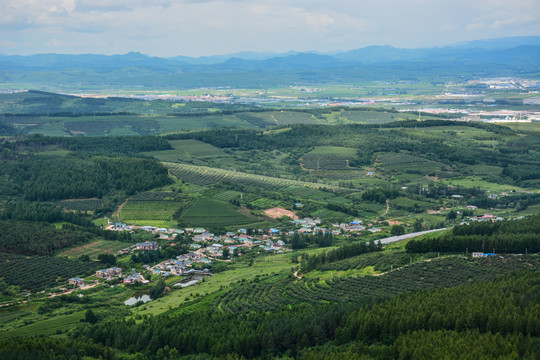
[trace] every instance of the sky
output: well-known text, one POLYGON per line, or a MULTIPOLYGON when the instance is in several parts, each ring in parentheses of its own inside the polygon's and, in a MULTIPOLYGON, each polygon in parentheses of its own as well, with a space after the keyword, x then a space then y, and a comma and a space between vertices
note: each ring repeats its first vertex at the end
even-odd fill
POLYGON ((122 54, 134 51, 153 56, 168 57, 180 55, 196 57, 247 51, 263 52, 312 51, 327 52, 355 49, 372 45, 389 45, 401 48, 444 46, 472 40, 517 36, 540 35, 540 0, 274 0, 0 0, 0 53, 25 55, 41 53, 93 54, 122 54))

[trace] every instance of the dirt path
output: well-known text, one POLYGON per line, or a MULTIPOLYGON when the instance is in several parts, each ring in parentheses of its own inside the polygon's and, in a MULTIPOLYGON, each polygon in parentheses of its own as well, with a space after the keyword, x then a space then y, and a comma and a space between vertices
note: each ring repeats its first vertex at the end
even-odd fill
POLYGON ((389 210, 389 199, 386 199, 386 209, 384 213, 383 212, 382 216, 385 216, 389 210))
POLYGON ((52 298, 63 295, 69 294, 76 290, 85 290, 90 289, 98 285, 99 285, 99 283, 95 283, 91 285, 87 285, 77 288, 68 290, 62 293, 54 294, 52 294, 48 297, 52 298))
POLYGON ((278 126, 279 126, 279 123, 277 119, 275 118, 273 114, 271 114, 272 119, 275 121, 278 126))
POLYGON ((120 222, 120 214, 121 210, 123 207, 128 201, 128 199, 126 199, 119 207, 116 213, 116 217, 118 222, 120 222))
MULTIPOLYGON (((374 274, 372 275, 375 276, 382 276, 387 274, 393 271, 399 270, 407 267, 411 265, 410 263, 409 265, 405 265, 400 267, 394 268, 393 269, 382 273, 374 274)), ((429 262, 433 260, 434 259, 427 259, 420 261, 421 262, 429 262)))
POLYGON ((300 275, 298 275, 299 269, 297 270, 292 274, 298 279, 302 279, 302 276, 300 275))

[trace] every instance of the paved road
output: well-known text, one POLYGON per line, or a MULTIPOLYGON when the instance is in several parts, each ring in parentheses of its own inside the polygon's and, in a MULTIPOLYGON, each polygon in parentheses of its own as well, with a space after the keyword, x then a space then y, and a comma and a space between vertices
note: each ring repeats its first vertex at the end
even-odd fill
POLYGON ((441 229, 428 230, 419 232, 411 233, 403 235, 390 237, 381 239, 380 240, 376 240, 375 243, 378 243, 387 244, 395 242, 414 237, 433 232, 440 231, 448 229, 449 228, 439 228, 441 229))

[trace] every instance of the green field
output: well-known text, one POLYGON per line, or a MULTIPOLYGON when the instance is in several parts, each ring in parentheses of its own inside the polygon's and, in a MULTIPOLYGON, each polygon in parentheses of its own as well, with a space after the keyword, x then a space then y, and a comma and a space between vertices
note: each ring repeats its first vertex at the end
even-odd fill
POLYGON ((172 216, 176 210, 180 209, 181 205, 178 201, 128 201, 122 208, 120 214, 120 220, 127 223, 136 222, 140 220, 172 220, 172 216))
POLYGON ((117 255, 118 251, 133 244, 129 243, 115 241, 99 240, 87 244, 81 245, 71 249, 66 250, 60 253, 59 256, 64 256, 72 258, 77 258, 83 255, 87 255, 92 259, 97 259, 98 255, 103 254, 110 254, 117 255))
POLYGON ((317 146, 310 152, 302 156, 300 162, 305 169, 316 170, 345 170, 349 169, 349 159, 356 157, 357 149, 345 147, 331 146, 317 146))
POLYGON ((479 177, 471 176, 457 179, 446 179, 440 180, 444 183, 449 185, 466 187, 471 188, 481 188, 482 190, 489 191, 497 193, 504 192, 511 192, 512 190, 519 191, 523 189, 518 186, 516 186, 505 184, 500 184, 487 181, 479 177))
POLYGON ((161 161, 168 162, 181 162, 193 158, 203 158, 224 157, 228 157, 228 155, 220 149, 200 141, 191 139, 187 140, 170 140, 169 142, 174 149, 169 150, 146 152, 142 154, 152 156, 161 161))
POLYGON ((260 219, 249 217, 237 211, 233 205, 222 201, 211 199, 201 199, 196 201, 193 205, 183 211, 179 222, 184 226, 230 226, 241 225, 258 222, 260 221, 260 219))

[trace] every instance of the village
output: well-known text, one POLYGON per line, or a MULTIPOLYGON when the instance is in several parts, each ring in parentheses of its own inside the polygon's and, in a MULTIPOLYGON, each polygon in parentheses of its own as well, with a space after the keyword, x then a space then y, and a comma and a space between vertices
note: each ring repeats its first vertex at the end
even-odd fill
MULTIPOLYGON (((160 250, 165 246, 177 247, 176 240, 181 239, 189 241, 189 252, 181 254, 175 257, 159 261, 153 265, 143 263, 141 271, 122 272, 122 268, 114 267, 99 270, 89 279, 95 283, 114 280, 124 284, 148 284, 150 277, 158 278, 181 277, 172 285, 181 288, 193 285, 201 281, 206 277, 213 275, 212 266, 221 263, 228 263, 243 256, 246 252, 255 250, 268 253, 278 253, 290 252, 294 250, 290 240, 296 235, 319 235, 348 237, 371 233, 375 234, 384 231, 373 223, 364 224, 364 220, 358 219, 342 223, 334 223, 329 226, 321 226, 321 219, 316 218, 292 219, 293 230, 282 230, 275 228, 265 229, 247 229, 241 228, 234 231, 228 231, 222 234, 214 234, 203 228, 188 228, 180 229, 130 225, 120 222, 110 222, 106 230, 149 233, 154 236, 155 240, 136 243, 117 252, 119 256, 160 250)), ((471 222, 491 222, 505 220, 501 217, 487 213, 466 218, 459 224, 467 224, 471 222)), ((69 278, 69 283, 75 287, 85 288, 89 286, 82 277, 69 278)), ((477 210, 477 206, 467 205, 466 210, 477 210)), ((398 224, 398 222, 390 222, 390 224, 398 224)))

